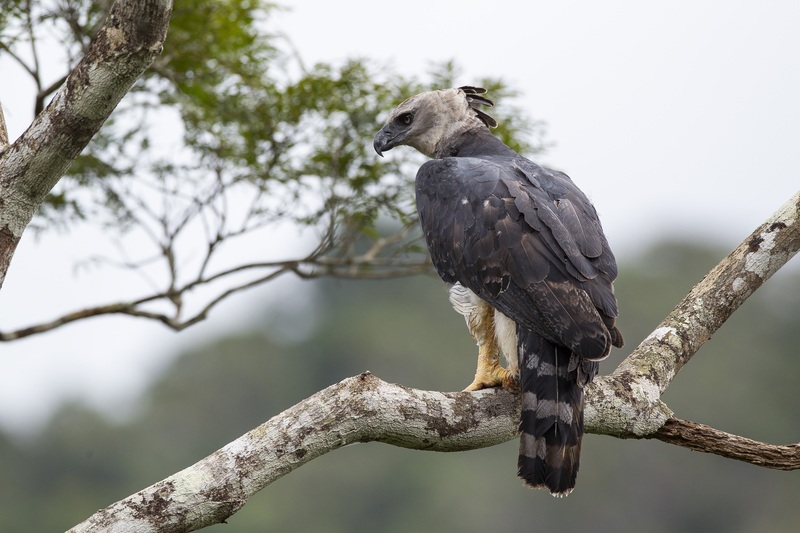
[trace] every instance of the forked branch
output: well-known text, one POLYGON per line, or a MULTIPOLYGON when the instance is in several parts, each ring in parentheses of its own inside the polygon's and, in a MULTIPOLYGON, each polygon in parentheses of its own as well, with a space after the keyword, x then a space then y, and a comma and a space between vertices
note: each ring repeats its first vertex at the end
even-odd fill
MULTIPOLYGON (((517 395, 504 390, 449 393, 415 390, 385 382, 366 372, 327 388, 280 414, 188 468, 102 510, 69 531, 74 533, 105 531, 125 532, 190 531, 224 521, 241 508, 254 493, 316 457, 351 443, 375 441, 419 450, 458 451, 487 447, 516 438, 520 407, 517 395)), ((800 249, 800 194, 796 195, 708 275, 612 375, 596 378, 586 396, 585 431, 627 438, 649 438, 758 465, 785 470, 800 469, 800 444, 777 446, 746 439, 674 417, 659 397, 683 364, 739 305, 800 249), (725 309, 702 309, 725 301, 725 309)))
MULTIPOLYGON (((252 495, 286 474, 324 454, 353 443, 378 442, 424 451, 462 451, 492 446, 516 438, 520 407, 517 395, 503 390, 446 393, 411 389, 382 381, 368 372, 346 379, 311 396, 186 469, 100 511, 68 533, 113 531, 126 532, 191 531, 224 521, 240 509, 252 495)), ((692 423, 670 421, 653 438, 693 449, 714 453, 768 467, 788 470, 800 468, 800 445, 772 446, 732 436, 720 440, 716 430, 694 431, 692 423)), ((587 429, 594 432, 603 427, 603 419, 587 418, 587 429)), ((596 416, 604 413, 595 409, 596 416)))

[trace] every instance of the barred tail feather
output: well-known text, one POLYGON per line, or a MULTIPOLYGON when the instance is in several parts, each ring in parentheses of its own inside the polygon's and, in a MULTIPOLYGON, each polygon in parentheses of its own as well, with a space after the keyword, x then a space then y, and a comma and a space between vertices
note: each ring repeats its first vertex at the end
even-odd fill
POLYGON ((579 465, 580 448, 583 432, 583 386, 591 380, 598 368, 598 363, 582 359, 565 347, 555 345, 534 332, 518 328, 520 367, 520 387, 522 396, 521 435, 518 465, 518 474, 528 486, 535 488, 547 488, 555 496, 566 496, 574 489, 579 465))

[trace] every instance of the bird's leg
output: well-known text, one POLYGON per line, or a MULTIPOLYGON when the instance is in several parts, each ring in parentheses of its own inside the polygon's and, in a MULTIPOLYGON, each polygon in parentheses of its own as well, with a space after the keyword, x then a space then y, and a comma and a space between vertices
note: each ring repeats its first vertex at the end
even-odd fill
POLYGON ((519 392, 519 370, 518 357, 517 324, 495 308, 493 311, 493 323, 495 344, 499 347, 498 353, 502 353, 505 357, 507 364, 506 368, 502 374, 502 388, 519 392))
POLYGON ((450 300, 456 310, 464 316, 470 333, 479 348, 477 368, 473 382, 468 385, 465 391, 474 391, 486 388, 501 386, 508 387, 514 385, 516 376, 501 366, 499 361, 501 350, 496 337, 494 310, 489 304, 459 284, 455 284, 450 291, 450 300))
POLYGON ((509 388, 513 386, 515 382, 515 378, 510 371, 501 366, 499 360, 499 348, 494 335, 493 319, 491 313, 486 316, 486 320, 491 324, 486 328, 491 331, 483 338, 483 342, 478 343, 479 349, 477 367, 474 380, 463 390, 468 391, 474 391, 486 388, 501 386, 505 388, 509 388))

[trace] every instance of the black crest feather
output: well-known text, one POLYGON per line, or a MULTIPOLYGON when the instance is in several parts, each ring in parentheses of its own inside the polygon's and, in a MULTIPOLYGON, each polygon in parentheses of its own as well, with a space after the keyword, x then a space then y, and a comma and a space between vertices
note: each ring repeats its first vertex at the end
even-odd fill
POLYGON ((495 119, 483 111, 481 106, 489 107, 489 108, 494 106, 494 102, 482 95, 487 92, 486 88, 469 86, 463 86, 458 88, 465 93, 468 102, 470 106, 476 113, 478 117, 487 127, 494 128, 498 125, 495 119))

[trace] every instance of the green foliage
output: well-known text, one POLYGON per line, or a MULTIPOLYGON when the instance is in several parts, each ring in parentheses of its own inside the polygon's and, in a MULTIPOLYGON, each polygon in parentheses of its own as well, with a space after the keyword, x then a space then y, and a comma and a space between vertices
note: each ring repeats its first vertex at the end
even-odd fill
POLYGON ((12 21, 21 19, 25 8, 23 0, 3 0, 0 4, 0 43, 6 44, 11 41, 13 34, 10 30, 10 25, 12 21))
MULTIPOLYGON (((89 218, 115 229, 145 228, 162 249, 195 221, 209 227, 209 240, 289 221, 301 227, 312 227, 325 236, 320 243, 333 255, 348 255, 358 239, 374 240, 385 233, 387 220, 403 227, 415 219, 412 181, 421 157, 404 150, 380 160, 372 150, 371 141, 387 113, 400 101, 425 89, 456 85, 459 71, 453 63, 433 67, 428 82, 408 78, 364 59, 304 67, 271 22, 276 5, 258 0, 203 0, 176 4, 163 54, 120 105, 105 127, 69 170, 69 177, 56 188, 36 221, 37 227, 67 226, 70 221, 89 218), (229 209, 232 204, 240 211, 236 223, 229 209)), ((501 124, 496 133, 517 149, 529 153, 542 148, 543 128, 509 103, 515 95, 501 80, 480 79, 500 104, 495 114, 501 124)), ((54 5, 49 17, 39 16, 37 24, 50 27, 74 46, 94 31, 109 3, 99 0, 76 0, 54 5), (78 33, 64 28, 77 25, 78 33)))

